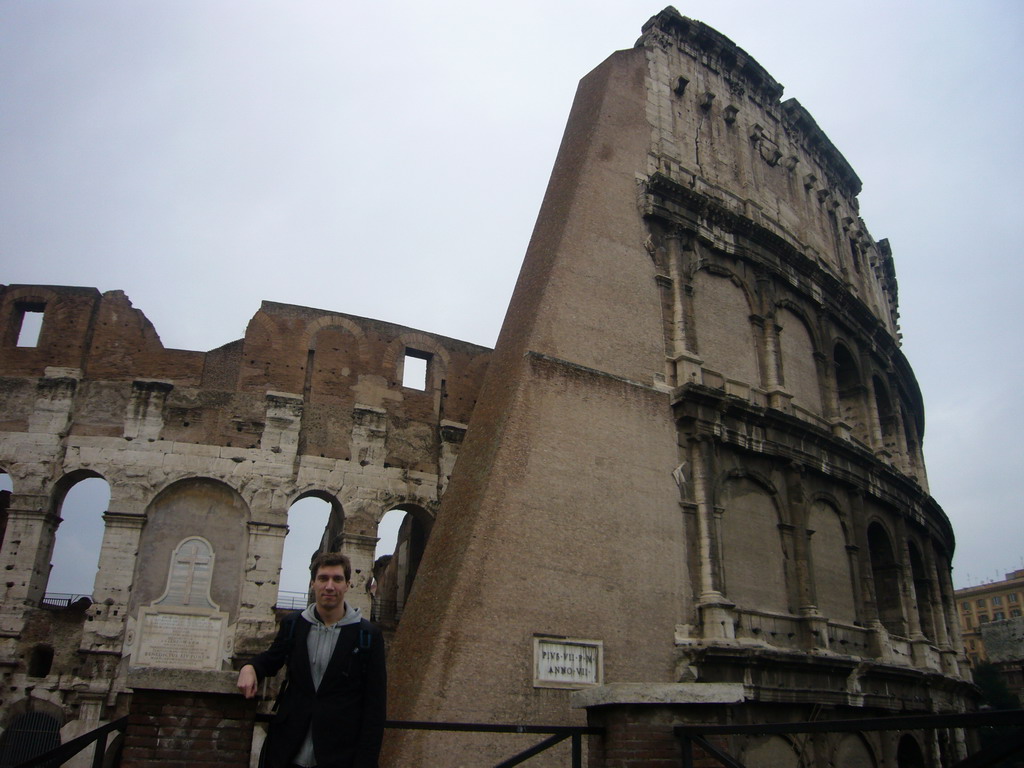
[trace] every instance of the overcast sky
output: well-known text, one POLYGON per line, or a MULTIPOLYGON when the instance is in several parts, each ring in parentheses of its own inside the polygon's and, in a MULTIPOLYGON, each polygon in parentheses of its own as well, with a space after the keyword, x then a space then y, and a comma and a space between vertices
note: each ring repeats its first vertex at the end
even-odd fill
MULTIPOLYGON (((154 324, 166 347, 207 350, 239 338, 262 299, 338 310, 493 346, 532 229, 578 80, 616 49, 632 47, 644 22, 662 6, 641 1, 528 0, 491 5, 453 0, 370 2, 290 0, 0 0, 0 282, 74 285, 123 290, 154 324)), ((1024 565, 1020 434, 1024 433, 1020 248, 1024 7, 1018 0, 959 2, 701 0, 678 6, 683 14, 710 24, 746 50, 807 108, 864 181, 860 210, 874 239, 889 238, 896 262, 905 352, 917 374, 926 403, 925 452, 933 494, 950 516, 958 537, 954 576, 957 587, 997 578, 1024 565)))

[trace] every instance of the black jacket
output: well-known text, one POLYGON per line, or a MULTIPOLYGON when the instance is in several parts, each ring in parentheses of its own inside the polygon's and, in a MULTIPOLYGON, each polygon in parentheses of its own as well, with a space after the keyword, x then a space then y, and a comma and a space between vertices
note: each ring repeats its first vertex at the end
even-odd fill
POLYGON ((386 714, 386 677, 384 643, 379 629, 365 620, 340 627, 337 644, 318 690, 314 688, 307 647, 307 640, 311 626, 298 612, 285 618, 281 623, 278 634, 270 648, 251 661, 259 679, 274 675, 284 664, 288 665, 287 682, 271 724, 265 754, 267 768, 279 768, 288 765, 300 747, 312 722, 314 747, 318 768, 377 768, 386 714))

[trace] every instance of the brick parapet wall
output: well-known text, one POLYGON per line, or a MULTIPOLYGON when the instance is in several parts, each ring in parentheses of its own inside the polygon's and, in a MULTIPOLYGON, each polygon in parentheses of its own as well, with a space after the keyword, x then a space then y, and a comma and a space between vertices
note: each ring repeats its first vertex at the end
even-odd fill
MULTIPOLYGON (((587 768, 678 768, 682 763, 682 744, 673 731, 676 725, 683 724, 683 720, 666 707, 642 705, 604 708, 589 713, 589 725, 605 727, 605 735, 591 738, 587 768)), ((692 751, 694 768, 720 768, 722 764, 695 745, 692 751)), ((708 740, 723 751, 730 751, 727 737, 715 737, 708 740)))
POLYGON ((127 768, 187 768, 193 765, 218 764, 227 768, 245 768, 249 765, 256 708, 255 702, 246 700, 236 694, 204 693, 135 689, 126 730, 121 767, 127 768))

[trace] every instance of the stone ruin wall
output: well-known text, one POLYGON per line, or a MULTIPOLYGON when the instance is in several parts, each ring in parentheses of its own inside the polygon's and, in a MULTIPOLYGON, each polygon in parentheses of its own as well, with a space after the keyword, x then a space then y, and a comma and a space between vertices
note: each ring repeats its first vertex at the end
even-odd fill
MULTIPOLYGON (((310 494, 331 502, 332 511, 324 543, 351 555, 355 571, 351 599, 370 615, 370 597, 364 588, 372 572, 378 522, 392 508, 409 510, 402 546, 408 561, 410 528, 428 532, 453 466, 490 355, 487 348, 386 323, 322 310, 265 302, 250 322, 243 338, 208 352, 165 349, 152 325, 122 292, 55 286, 1 286, 0 303, 0 467, 12 480, 0 558, 6 578, 0 585, 0 726, 25 709, 44 707, 62 723, 64 740, 123 711, 127 657, 140 608, 158 599, 166 586, 167 564, 178 541, 197 534, 211 541, 216 557, 210 596, 229 616, 233 654, 241 657, 265 643, 274 626, 279 572, 291 503, 310 494), (63 498, 74 484, 87 476, 106 479, 111 493, 95 584, 81 586, 93 598, 62 609, 42 607, 63 498), (428 360, 424 390, 402 386, 406 355, 428 360), (43 312, 41 333, 35 347, 16 346, 24 314, 43 312), (54 654, 46 674, 30 668, 41 652, 54 654)), ((397 563, 401 578, 411 579, 409 561, 397 563)), ((387 585, 399 577, 381 575, 387 585)))

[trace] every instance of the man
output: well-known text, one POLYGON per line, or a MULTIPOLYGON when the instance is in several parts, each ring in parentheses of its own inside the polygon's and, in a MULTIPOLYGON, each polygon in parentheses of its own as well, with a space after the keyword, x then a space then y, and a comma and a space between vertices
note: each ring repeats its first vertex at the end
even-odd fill
POLYGON ((360 610, 347 604, 344 598, 350 587, 351 563, 342 553, 320 553, 310 567, 315 602, 306 609, 285 618, 271 647, 240 669, 237 686, 247 699, 255 696, 258 682, 275 674, 286 663, 289 671, 269 731, 264 753, 266 768, 285 768, 291 766, 315 766, 319 768, 377 768, 384 727, 386 704, 386 677, 383 639, 379 630, 360 616, 360 610))

